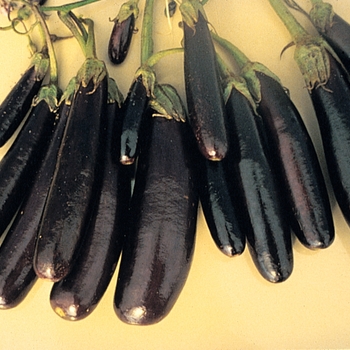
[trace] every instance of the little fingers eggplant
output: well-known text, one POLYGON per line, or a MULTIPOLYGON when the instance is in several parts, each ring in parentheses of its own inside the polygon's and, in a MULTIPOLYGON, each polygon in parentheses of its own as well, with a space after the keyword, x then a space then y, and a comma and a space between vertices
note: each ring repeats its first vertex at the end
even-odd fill
POLYGON ((34 262, 34 267, 38 276, 55 282, 65 277, 70 271, 89 220, 92 206, 96 199, 96 193, 95 188, 98 183, 98 172, 100 148, 107 98, 107 72, 103 62, 93 58, 87 58, 78 74, 78 87, 72 105, 63 137, 58 160, 47 202, 44 211, 36 247, 34 262), (93 72, 91 76, 84 73, 93 72))
POLYGON ((246 236, 249 249, 254 262, 261 275, 268 281, 277 283, 286 280, 291 274, 293 267, 293 259, 290 229, 286 222, 275 177, 267 158, 266 149, 259 125, 249 100, 239 91, 233 88, 226 103, 227 112, 229 117, 230 133, 230 142, 232 139, 232 148, 228 157, 227 165, 231 175, 231 192, 234 200, 240 201, 241 205, 237 207, 239 211, 238 216, 246 236))
POLYGON ((142 325, 154 324, 161 320, 169 313, 177 299, 183 287, 190 269, 194 246, 197 216, 198 197, 194 182, 191 158, 187 153, 185 134, 188 124, 161 117, 154 117, 148 120, 151 126, 149 138, 141 148, 135 180, 135 184, 127 224, 129 228, 123 250, 114 301, 115 310, 119 318, 126 323, 142 325))
POLYGON ((43 54, 37 53, 33 58, 30 66, 10 92, 0 106, 0 148, 4 145, 13 134, 27 114, 31 107, 33 99, 39 90, 48 68, 48 58, 43 54))
POLYGON ((184 43, 184 63, 185 85, 187 103, 189 114, 189 120, 201 152, 208 160, 220 160, 224 158, 226 154, 228 146, 226 126, 225 106, 217 67, 216 54, 207 22, 202 8, 199 4, 199 9, 194 10, 189 1, 183 1, 180 7, 183 19, 184 43), (187 14, 188 8, 196 12, 195 20, 191 16, 189 20, 187 14))
POLYGON ((104 153, 104 160, 103 177, 99 201, 94 211, 78 257, 71 272, 62 280, 54 284, 50 296, 50 303, 55 312, 64 319, 73 320, 79 320, 88 316, 96 307, 107 288, 117 264, 121 250, 125 228, 123 221, 129 202, 131 191, 131 184, 130 177, 126 171, 127 167, 114 160, 114 154, 112 138, 115 129, 120 133, 120 128, 114 128, 115 119, 119 119, 115 123, 120 124, 120 111, 116 112, 117 102, 108 103, 107 110, 108 123, 107 128, 107 143, 104 153))

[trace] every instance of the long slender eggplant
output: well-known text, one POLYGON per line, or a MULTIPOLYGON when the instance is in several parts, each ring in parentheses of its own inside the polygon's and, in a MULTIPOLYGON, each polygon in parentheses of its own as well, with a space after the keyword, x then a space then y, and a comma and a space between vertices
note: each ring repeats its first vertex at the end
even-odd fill
POLYGON ((339 63, 329 54, 330 70, 330 75, 328 80, 324 85, 316 87, 311 90, 311 96, 319 125, 328 169, 335 196, 343 214, 349 225, 350 223, 350 161, 349 157, 350 151, 350 85, 347 79, 347 74, 339 63))
POLYGON ((127 225, 129 228, 123 250, 114 301, 115 310, 119 318, 126 323, 144 325, 157 323, 169 313, 177 299, 185 283, 190 267, 194 249, 198 201, 198 196, 194 180, 192 157, 188 154, 187 143, 185 136, 186 123, 160 117, 153 117, 148 121, 152 124, 148 139, 141 148, 127 225))
POLYGON ((220 83, 217 65, 215 49, 212 40, 207 21, 201 9, 197 11, 199 16, 194 24, 190 23, 186 19, 184 1, 180 7, 183 18, 184 44, 184 63, 185 85, 187 103, 189 114, 189 119, 201 153, 209 160, 220 160, 225 157, 228 147, 225 110, 223 95, 220 83))
POLYGON ((35 248, 35 244, 44 207, 49 190, 57 160, 59 147, 61 142, 64 129, 70 105, 62 104, 60 108, 58 121, 55 127, 54 133, 46 154, 41 166, 36 176, 32 187, 20 207, 0 249, 0 307, 5 309, 15 307, 23 300, 30 290, 37 277, 33 268, 33 260, 35 248))
POLYGON ((111 35, 110 36, 108 47, 108 56, 111 62, 115 64, 119 64, 123 63, 128 53, 135 26, 135 15, 131 12, 130 16, 123 20, 124 21, 115 20, 111 35))
POLYGON ((328 247, 334 241, 334 227, 331 208, 325 183, 315 149, 301 117, 295 106, 279 82, 270 76, 261 72, 255 72, 260 85, 261 99, 257 108, 258 113, 262 116, 267 132, 274 166, 279 172, 281 180, 281 188, 284 192, 288 203, 286 207, 290 213, 289 219, 292 229, 302 244, 311 249, 328 247))
POLYGON ((226 172, 224 163, 226 158, 219 162, 213 162, 199 155, 197 159, 198 163, 196 168, 197 172, 198 180, 199 196, 204 215, 211 235, 215 243, 220 250, 228 256, 240 255, 245 249, 245 236, 239 225, 237 217, 237 211, 233 204, 229 189, 229 180, 226 172))
POLYGON ((34 97, 39 91, 48 68, 48 59, 44 54, 38 53, 33 57, 31 65, 25 72, 17 83, 12 89, 0 106, 0 148, 4 145, 14 133, 27 114, 31 107, 34 97))
POLYGON ((234 199, 240 203, 238 216, 242 225, 242 229, 246 234, 249 249, 254 262, 258 270, 265 279, 271 282, 282 282, 290 276, 293 268, 293 261, 291 237, 291 233, 284 214, 281 202, 281 198, 274 173, 268 161, 264 139, 260 134, 264 131, 260 128, 249 100, 238 90, 233 88, 226 104, 227 111, 229 118, 231 148, 227 163, 231 176, 231 193, 234 199))
POLYGON ((57 166, 45 208, 37 242, 34 260, 34 268, 38 277, 56 282, 68 274, 79 249, 97 194, 95 188, 99 182, 98 174, 100 147, 107 100, 107 76, 104 64, 94 59, 87 59, 83 67, 88 67, 95 62, 103 66, 99 80, 90 79, 84 84, 80 82, 73 101, 62 142, 57 166))
MULTIPOLYGON (((0 233, 2 234, 9 224, 32 185, 35 176, 39 168, 51 138, 56 115, 45 100, 41 99, 32 109, 23 127, 6 154, 0 163, 0 233)), ((47 87, 42 87, 42 92, 47 87)))
POLYGON ((138 77, 134 80, 124 103, 124 113, 120 142, 120 159, 121 163, 126 165, 133 164, 137 156, 139 147, 138 148, 141 134, 140 134, 144 124, 145 111, 149 100, 148 92, 143 82, 142 75, 138 75, 138 77))
MULTIPOLYGON (((62 280, 54 284, 50 296, 50 303, 55 312, 64 319, 73 320, 79 320, 85 318, 94 310, 101 299, 109 284, 120 256, 125 228, 124 221, 129 203, 131 192, 131 181, 127 166, 115 162, 114 155, 116 151, 115 145, 112 141, 116 129, 114 123, 120 124, 121 118, 120 112, 115 110, 117 103, 108 103, 107 112, 108 116, 107 137, 107 144, 104 153, 104 164, 102 185, 99 200, 88 229, 78 257, 71 272, 62 280)), ((118 132, 120 136, 120 128, 116 128, 118 132)))
POLYGON ((319 33, 329 44, 336 53, 350 74, 350 24, 337 14, 333 12, 333 8, 329 3, 322 3, 314 4, 310 12, 310 18, 319 33))

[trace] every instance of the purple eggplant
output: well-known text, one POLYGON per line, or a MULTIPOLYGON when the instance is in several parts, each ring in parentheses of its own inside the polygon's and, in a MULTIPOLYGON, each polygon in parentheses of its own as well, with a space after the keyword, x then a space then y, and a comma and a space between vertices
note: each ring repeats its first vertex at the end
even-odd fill
POLYGON ((102 185, 98 202, 94 211, 77 259, 71 272, 62 280, 54 284, 50 296, 50 302, 53 309, 60 317, 70 320, 80 320, 88 316, 96 307, 106 290, 112 277, 118 261, 121 250, 125 228, 124 218, 127 212, 131 193, 131 179, 127 167, 114 160, 114 155, 117 150, 114 149, 115 145, 112 141, 116 130, 120 135, 120 128, 114 124, 120 124, 121 118, 119 109, 116 102, 108 103, 107 110, 108 123, 107 128, 107 140, 104 152, 104 166, 99 169, 103 172, 102 185))
POLYGON ((241 92, 233 88, 226 103, 226 107, 229 120, 230 140, 232 147, 227 157, 227 167, 231 181, 230 190, 233 200, 240 204, 237 206, 238 216, 242 229, 246 235, 249 250, 256 266, 261 275, 267 280, 275 283, 285 281, 292 273, 293 261, 291 233, 284 213, 276 178, 268 159, 267 147, 264 140, 262 125, 254 111, 250 102, 241 92))
POLYGON ((117 315, 123 321, 130 324, 146 325, 157 323, 167 315, 174 305, 184 285, 190 269, 194 248, 197 217, 198 195, 194 181, 193 164, 192 159, 186 147, 187 141, 187 123, 180 122, 162 117, 149 117, 150 129, 140 151, 134 189, 127 222, 128 230, 122 256, 114 300, 114 304, 117 315))

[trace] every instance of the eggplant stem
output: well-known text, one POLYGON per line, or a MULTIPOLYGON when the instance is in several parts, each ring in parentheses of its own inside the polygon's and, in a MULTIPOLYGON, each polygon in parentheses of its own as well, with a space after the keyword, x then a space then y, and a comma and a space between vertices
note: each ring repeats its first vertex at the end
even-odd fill
POLYGON ((41 11, 45 12, 54 11, 68 12, 79 7, 80 7, 96 2, 101 0, 82 0, 73 3, 69 3, 64 5, 56 6, 41 6, 41 11))
POLYGON ((142 65, 152 56, 153 52, 153 18, 154 0, 146 0, 144 10, 144 14, 142 27, 141 38, 141 63, 142 65))
POLYGON ((154 54, 151 55, 144 63, 144 65, 146 65, 150 67, 152 67, 160 61, 160 59, 172 54, 183 53, 183 48, 171 48, 173 49, 168 49, 159 51, 154 54))
POLYGON ((50 32, 49 31, 45 20, 43 17, 43 13, 39 10, 37 6, 33 5, 35 6, 32 6, 32 10, 38 22, 40 30, 42 33, 42 35, 45 39, 45 45, 47 48, 49 57, 50 67, 50 81, 51 83, 56 85, 58 82, 58 70, 56 57, 55 52, 51 38, 50 32))

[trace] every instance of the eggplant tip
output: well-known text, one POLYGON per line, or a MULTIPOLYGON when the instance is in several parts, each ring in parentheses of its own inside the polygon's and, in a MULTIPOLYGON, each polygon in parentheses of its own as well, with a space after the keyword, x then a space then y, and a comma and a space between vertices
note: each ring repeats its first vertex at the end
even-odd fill
POLYGON ((35 270, 36 274, 40 279, 47 280, 53 282, 57 282, 61 280, 62 278, 61 274, 57 274, 56 268, 55 270, 54 267, 50 265, 45 265, 41 267, 36 266, 35 270))
POLYGON ((144 306, 136 306, 126 310, 116 309, 117 317, 118 315, 119 319, 128 324, 133 325, 151 325, 159 322, 164 316, 162 315, 158 315, 153 312, 149 310, 144 306))

